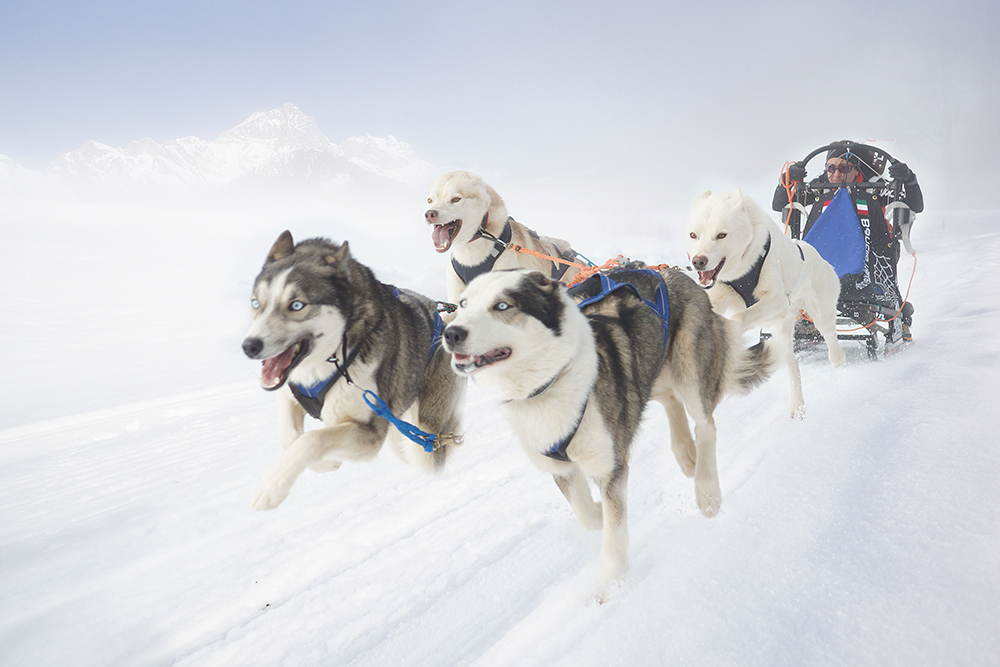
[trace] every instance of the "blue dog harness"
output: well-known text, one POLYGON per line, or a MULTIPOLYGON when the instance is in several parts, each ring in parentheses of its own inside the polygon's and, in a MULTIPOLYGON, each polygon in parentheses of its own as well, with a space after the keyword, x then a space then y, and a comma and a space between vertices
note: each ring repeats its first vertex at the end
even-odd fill
MULTIPOLYGON (((345 377, 350 382, 350 377, 347 372, 348 368, 355 360, 361 348, 361 344, 356 345, 352 351, 348 353, 346 349, 346 336, 343 341, 344 358, 342 363, 334 353, 327 361, 335 365, 335 372, 329 377, 308 386, 289 382, 289 387, 296 399, 309 415, 317 419, 321 419, 321 410, 327 393, 341 377, 345 377)), ((444 324, 439 314, 435 311, 432 322, 433 328, 429 359, 433 358, 434 354, 440 345, 444 324)), ((387 289, 391 286, 393 297, 400 299, 400 292, 396 286, 382 285, 387 289)))
MULTIPOLYGON (((578 304, 578 308, 582 308, 593 303, 600 301, 613 292, 623 288, 630 289, 637 297, 660 317, 663 323, 663 345, 666 347, 668 326, 670 312, 666 286, 659 273, 650 269, 639 269, 635 271, 645 272, 656 277, 659 281, 655 296, 655 303, 647 300, 633 284, 625 282, 616 282, 603 273, 596 274, 601 280, 601 291, 597 294, 584 300, 578 304)), ((581 286, 594 279, 590 277, 581 286)))
POLYGON ((307 386, 289 382, 289 387, 296 399, 309 415, 317 419, 321 419, 321 410, 327 393, 340 378, 347 375, 347 369, 356 358, 361 346, 359 344, 347 355, 341 364, 334 353, 327 361, 334 364, 336 369, 331 376, 312 385, 307 386))
MULTIPOLYGON (((639 269, 642 271, 656 276, 659 280, 655 296, 655 303, 645 299, 633 284, 625 282, 617 282, 602 273, 595 274, 599 277, 601 284, 601 291, 597 294, 587 298, 578 304, 578 309, 586 306, 600 301, 613 292, 623 288, 630 289, 643 303, 654 311, 662 319, 663 333, 663 346, 666 347, 668 336, 668 329, 670 313, 668 296, 665 284, 660 274, 650 269, 639 269)), ((588 398, 585 402, 576 423, 566 436, 552 445, 543 455, 556 460, 570 462, 567 450, 581 423, 589 401, 589 392, 588 398)), ((590 277, 581 286, 594 279, 590 277)))

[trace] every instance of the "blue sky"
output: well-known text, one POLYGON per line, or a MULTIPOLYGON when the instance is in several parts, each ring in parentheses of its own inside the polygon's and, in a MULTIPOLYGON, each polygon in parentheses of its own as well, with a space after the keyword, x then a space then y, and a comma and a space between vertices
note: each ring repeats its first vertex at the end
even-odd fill
MULTIPOLYGON (((699 132, 720 134, 712 150, 747 137, 784 133, 788 153, 846 136, 847 131, 941 136, 940 122, 954 113, 934 106, 934 68, 959 74, 944 77, 988 113, 995 110, 999 58, 992 40, 1000 25, 996 2, 904 3, 837 2, 821 12, 791 1, 676 4, 630 0, 602 3, 516 1, 504 3, 436 2, 152 2, 40 0, 0 4, 0 153, 35 169, 90 139, 116 146, 147 136, 159 141, 190 135, 211 139, 255 113, 291 102, 311 116, 334 142, 365 133, 397 136, 435 164, 481 163, 503 170, 616 153, 622 146, 662 154, 699 132), (887 114, 877 96, 899 86, 920 103, 906 100, 909 111, 887 114), (871 72, 842 78, 848 82, 832 101, 824 99, 831 72, 871 72), (869 100, 864 110, 846 114, 858 99, 869 100)), ((748 143, 742 155, 759 150, 757 141, 748 143)))

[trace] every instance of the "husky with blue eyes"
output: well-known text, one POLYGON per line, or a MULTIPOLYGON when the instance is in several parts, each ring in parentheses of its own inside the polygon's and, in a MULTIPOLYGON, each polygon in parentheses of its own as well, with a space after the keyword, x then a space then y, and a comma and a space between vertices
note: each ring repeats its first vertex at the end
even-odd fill
POLYGON ((748 350, 730 322, 713 311, 707 295, 687 276, 673 269, 657 272, 642 268, 595 275, 571 289, 538 272, 521 270, 489 273, 473 280, 460 298, 458 312, 444 332, 444 345, 452 355, 452 368, 460 377, 471 377, 495 392, 521 445, 535 466, 551 475, 585 529, 603 529, 598 600, 605 600, 627 571, 626 488, 631 446, 648 400, 663 404, 669 420, 673 452, 685 476, 694 477, 696 503, 703 514, 712 517, 720 510, 721 494, 716 466, 714 409, 726 393, 745 392, 765 380, 780 361, 767 343, 761 343, 748 350), (600 503, 593 499, 587 479, 594 481, 600 493, 600 503), (693 438, 688 423, 689 414, 695 425, 693 438))
POLYGON ((387 438, 401 459, 430 471, 444 465, 451 435, 459 432, 458 406, 465 383, 449 370, 449 355, 438 345, 443 324, 436 312, 436 303, 416 293, 380 283, 369 269, 352 258, 346 241, 339 245, 325 239, 309 239, 296 244, 287 230, 278 237, 255 281, 251 302, 253 321, 241 346, 249 358, 262 361, 261 386, 278 394, 281 455, 266 474, 252 503, 257 510, 275 509, 287 496, 294 482, 307 468, 321 472, 337 470, 343 461, 359 461, 374 458, 387 438), (391 415, 437 437, 432 447, 405 439, 368 402, 372 394, 383 400, 391 415), (307 414, 323 422, 323 428, 304 431, 304 421, 307 414))

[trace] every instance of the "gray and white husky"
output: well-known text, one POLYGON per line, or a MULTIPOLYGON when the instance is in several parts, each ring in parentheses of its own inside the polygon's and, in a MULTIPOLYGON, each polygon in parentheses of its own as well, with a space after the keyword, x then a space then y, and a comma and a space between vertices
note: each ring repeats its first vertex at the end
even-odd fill
POLYGON ((746 350, 733 324, 713 311, 707 296, 692 280, 672 268, 657 273, 650 270, 610 272, 605 278, 597 274, 571 290, 538 272, 521 270, 490 273, 474 279, 461 296, 456 317, 444 331, 444 345, 452 354, 452 369, 461 376, 472 376, 499 395, 510 423, 532 463, 552 476, 585 529, 604 529, 598 599, 603 599, 627 570, 626 488, 630 448, 649 399, 663 404, 670 422, 672 449, 685 475, 694 477, 696 501, 702 513, 712 517, 720 510, 721 496, 716 463, 716 430, 712 412, 726 393, 747 391, 764 380, 780 362, 768 343, 746 350), (595 302, 590 299, 602 290, 602 284, 619 286, 595 302), (595 481, 601 496, 599 504, 592 497, 587 479, 595 481), (689 428, 687 414, 694 420, 694 438, 689 428), (669 307, 656 309, 662 301, 669 307))
POLYGON ((449 370, 449 356, 435 343, 436 302, 407 290, 397 290, 378 281, 370 269, 351 258, 347 241, 339 245, 325 239, 310 239, 296 244, 287 230, 274 243, 254 284, 252 300, 253 321, 242 344, 248 358, 262 360, 261 386, 278 394, 280 419, 279 432, 283 453, 266 473, 253 502, 257 510, 275 509, 287 496, 294 482, 308 468, 322 472, 336 470, 343 461, 361 461, 375 456, 388 436, 401 459, 428 470, 442 466, 449 445, 441 444, 428 453, 422 445, 405 439, 367 403, 365 389, 382 399, 392 414, 430 434, 446 436, 435 441, 442 443, 459 429, 458 407, 464 383, 449 370), (321 429, 304 431, 304 418, 308 413, 324 422, 321 429))

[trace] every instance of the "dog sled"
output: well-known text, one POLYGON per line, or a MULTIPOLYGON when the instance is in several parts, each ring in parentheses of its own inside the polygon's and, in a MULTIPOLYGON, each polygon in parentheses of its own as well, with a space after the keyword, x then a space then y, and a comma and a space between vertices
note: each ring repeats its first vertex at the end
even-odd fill
MULTIPOLYGON (((906 304, 898 284, 897 267, 900 240, 909 254, 914 254, 910 241, 910 230, 915 214, 903 200, 904 186, 900 179, 886 180, 880 178, 887 165, 898 162, 883 149, 866 144, 837 142, 823 146, 809 153, 800 163, 808 169, 809 160, 834 148, 843 148, 860 159, 863 182, 831 183, 821 179, 787 183, 787 173, 782 175, 789 202, 782 211, 782 220, 790 237, 808 242, 832 265, 841 281, 841 291, 838 303, 837 336, 839 340, 863 342, 872 361, 888 355, 904 346, 902 318, 906 304), (889 202, 884 211, 885 224, 874 224, 867 209, 869 205, 879 206, 878 200, 889 202), (825 207, 812 224, 803 224, 809 217, 806 206, 825 207)), ((800 320, 795 333, 796 349, 803 349, 823 340, 808 320, 800 320)))

